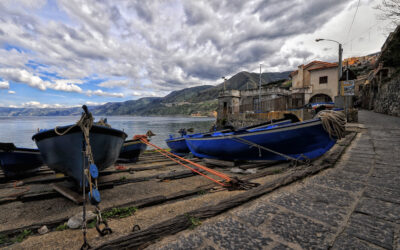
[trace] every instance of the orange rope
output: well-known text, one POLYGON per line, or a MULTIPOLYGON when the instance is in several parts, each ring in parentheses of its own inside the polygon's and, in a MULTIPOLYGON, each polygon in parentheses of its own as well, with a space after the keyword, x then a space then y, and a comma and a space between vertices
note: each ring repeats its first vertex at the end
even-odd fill
POLYGON ((157 146, 147 141, 145 143, 158 149, 181 160, 188 162, 188 163, 200 168, 204 170, 222 178, 229 182, 231 179, 230 177, 224 174, 206 167, 199 164, 191 161, 182 157, 176 155, 157 146))
POLYGON ((163 155, 176 162, 205 177, 223 186, 227 186, 219 181, 212 178, 198 171, 197 170, 186 165, 176 159, 172 158, 171 156, 175 157, 179 159, 204 170, 208 172, 224 179, 228 182, 230 182, 231 180, 232 179, 228 176, 224 174, 206 167, 194 162, 176 155, 161 148, 149 142, 145 139, 144 138, 140 138, 140 140, 144 143, 157 149, 159 149, 157 151, 161 153, 163 155))
POLYGON ((228 186, 217 180, 208 176, 193 168, 173 158, 164 153, 159 150, 156 151, 158 152, 170 159, 187 168, 194 172, 195 172, 201 175, 222 186, 228 186))

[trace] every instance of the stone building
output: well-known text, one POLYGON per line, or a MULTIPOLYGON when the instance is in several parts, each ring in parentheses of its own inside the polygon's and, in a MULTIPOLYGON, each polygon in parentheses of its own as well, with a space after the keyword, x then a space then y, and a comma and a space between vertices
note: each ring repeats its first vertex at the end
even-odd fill
POLYGON ((321 102, 333 102, 334 97, 338 95, 338 64, 319 61, 313 61, 305 65, 300 65, 297 70, 292 72, 290 75, 292 79, 292 86, 291 90, 292 94, 299 94, 303 96, 303 100, 304 104, 310 103, 321 102))
POLYGON ((293 106, 291 95, 291 91, 286 89, 276 87, 274 88, 265 88, 260 89, 238 90, 227 90, 219 92, 218 101, 217 119, 218 123, 229 121, 232 123, 236 123, 233 121, 238 121, 244 125, 241 120, 245 120, 252 116, 256 120, 259 115, 261 119, 265 119, 261 114, 265 114, 272 111, 282 111, 294 108, 298 108, 298 106, 293 106))

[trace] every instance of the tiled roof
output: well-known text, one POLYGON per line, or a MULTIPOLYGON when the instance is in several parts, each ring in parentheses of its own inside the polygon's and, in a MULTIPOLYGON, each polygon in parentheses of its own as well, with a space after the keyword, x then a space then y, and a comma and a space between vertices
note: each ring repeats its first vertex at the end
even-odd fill
MULTIPOLYGON (((320 64, 322 66, 312 69, 311 69, 308 71, 314 70, 328 68, 336 67, 339 65, 336 63, 332 63, 320 61, 313 61, 304 66, 304 68, 305 70, 310 67, 316 64, 320 64)), ((290 73, 290 76, 293 76, 297 74, 298 72, 298 70, 297 70, 290 73)), ((302 66, 301 64, 300 66, 302 66)))
POLYGON ((308 71, 318 70, 328 68, 332 68, 337 67, 337 64, 329 66, 327 65, 328 66, 323 66, 311 69, 308 71))

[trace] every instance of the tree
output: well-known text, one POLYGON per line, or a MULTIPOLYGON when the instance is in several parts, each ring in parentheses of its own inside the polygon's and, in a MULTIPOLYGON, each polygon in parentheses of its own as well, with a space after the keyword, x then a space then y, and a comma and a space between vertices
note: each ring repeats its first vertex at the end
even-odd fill
POLYGON ((381 11, 381 13, 379 16, 380 19, 385 20, 391 20, 395 25, 399 25, 400 23, 400 0, 383 0, 381 4, 377 5, 376 8, 377 9, 381 11))

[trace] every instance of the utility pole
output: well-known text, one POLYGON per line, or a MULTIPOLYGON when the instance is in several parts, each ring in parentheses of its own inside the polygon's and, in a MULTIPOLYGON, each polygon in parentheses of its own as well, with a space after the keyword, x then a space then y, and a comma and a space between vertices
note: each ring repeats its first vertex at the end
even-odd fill
POLYGON ((343 95, 343 92, 341 95, 341 90, 340 79, 342 76, 342 54, 343 52, 342 45, 343 44, 339 43, 339 54, 338 71, 338 96, 343 95))
POLYGON ((339 59, 338 64, 338 96, 341 96, 341 90, 340 79, 342 76, 342 52, 343 54, 342 44, 337 41, 329 39, 322 39, 320 38, 315 40, 316 42, 323 41, 331 41, 337 43, 339 45, 338 52, 339 56, 338 54, 339 59))
POLYGON ((258 107, 260 113, 261 111, 261 65, 262 65, 260 62, 260 68, 259 83, 259 103, 258 107))

